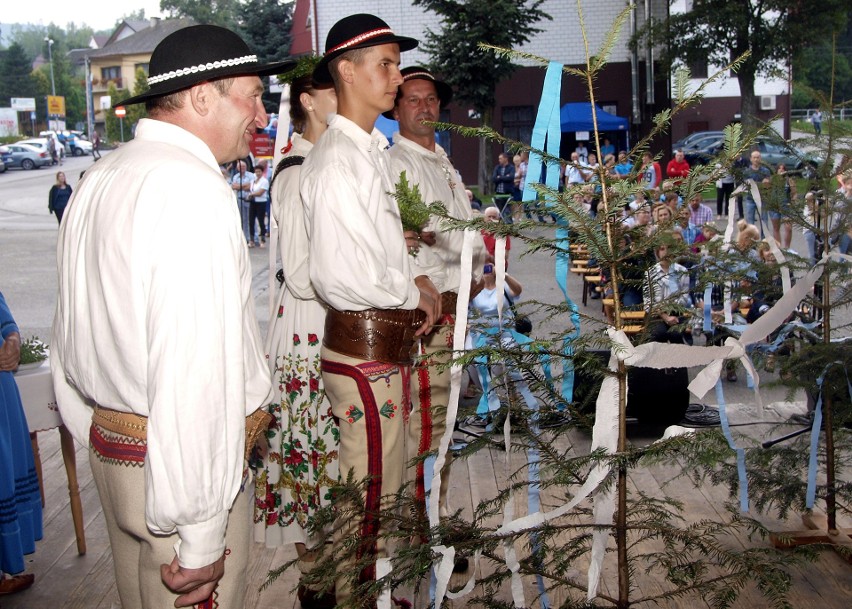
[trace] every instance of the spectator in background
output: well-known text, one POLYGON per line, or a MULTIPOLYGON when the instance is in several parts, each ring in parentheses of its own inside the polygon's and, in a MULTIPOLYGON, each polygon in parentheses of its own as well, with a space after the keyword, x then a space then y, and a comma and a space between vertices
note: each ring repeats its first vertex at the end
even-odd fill
POLYGON ((716 184, 717 206, 717 220, 723 217, 727 217, 731 193, 733 192, 735 184, 735 178, 733 172, 726 169, 722 168, 720 164, 716 164, 716 169, 722 172, 720 177, 716 184))
MULTIPOLYGON (((495 253, 496 238, 494 233, 482 229, 482 236, 488 254, 494 257, 495 253)), ((498 209, 494 206, 488 206, 483 212, 483 216, 488 222, 499 223, 501 219, 501 215, 498 209)), ((508 270, 508 256, 511 246, 511 238, 507 234, 506 241, 506 267, 508 270)))
POLYGON ((600 150, 601 155, 604 159, 609 154, 615 155, 615 146, 611 144, 610 140, 608 138, 604 138, 600 150))
POLYGON ((787 173, 785 164, 781 163, 777 167, 775 175, 771 176, 768 192, 768 201, 763 202, 768 205, 769 209, 768 213, 772 227, 773 236, 781 249, 789 249, 792 241, 792 213, 791 202, 796 195, 795 181, 787 173))
POLYGON ((615 166, 615 171, 618 175, 622 179, 628 176, 631 172, 633 167, 628 158, 626 151, 620 151, 617 158, 617 162, 615 166))
POLYGON ((565 182, 566 188, 570 188, 575 185, 585 183, 586 179, 581 169, 581 164, 579 154, 574 151, 571 155, 570 163, 565 166, 565 182))
POLYGON ((240 212, 243 231, 248 247, 255 247, 249 223, 250 203, 249 195, 252 185, 255 179, 255 175, 246 172, 247 166, 245 160, 241 160, 236 162, 236 171, 233 175, 230 182, 232 190, 235 192, 237 205, 240 212))
POLYGON ((465 189, 465 193, 468 198, 470 205, 472 210, 478 211, 482 211, 482 203, 479 199, 475 197, 474 193, 470 189, 465 189))
POLYGON ((579 160, 582 163, 588 163, 588 158, 589 152, 586 146, 585 142, 579 141, 574 151, 578 154, 579 160))
POLYGON ((56 182, 51 188, 49 192, 49 202, 48 207, 50 214, 56 214, 57 222, 61 223, 63 214, 73 192, 71 186, 67 183, 65 173, 60 171, 56 175, 56 182))
POLYGON ((690 169, 689 163, 685 160, 685 156, 683 150, 679 150, 675 152, 675 157, 668 162, 666 173, 668 178, 674 179, 676 185, 678 184, 686 178, 690 169))
POLYGON ((498 163, 494 168, 492 175, 492 180, 495 187, 495 192, 494 201, 507 223, 513 224, 511 199, 514 186, 515 172, 514 166, 509 161, 509 157, 507 153, 500 153, 498 159, 498 163))
POLYGON ((651 152, 647 151, 642 154, 641 181, 642 185, 645 190, 651 190, 658 187, 661 177, 657 171, 658 164, 654 161, 651 152))
MULTIPOLYGON (((756 150, 751 152, 750 158, 751 164, 743 170, 743 182, 750 179, 755 181, 758 185, 763 184, 769 184, 772 175, 770 169, 762 163, 761 153, 756 150)), ((746 189, 745 202, 746 222, 750 225, 754 225, 756 220, 757 212, 757 205, 752 195, 751 190, 747 185, 746 189)))
POLYGON ((269 200, 269 182, 265 176, 266 166, 262 164, 258 164, 254 169, 255 178, 251 185, 248 197, 249 203, 249 235, 254 245, 264 249, 267 235, 266 217, 269 200), (257 224, 258 232, 255 234, 255 224, 257 224))
POLYGON ((100 147, 101 141, 99 133, 94 129, 92 136, 92 144, 93 152, 92 152, 94 160, 98 160, 101 158, 100 147))
POLYGON ((660 244, 654 250, 658 263, 650 269, 645 286, 644 302, 650 314, 649 330, 650 340, 654 342, 661 342, 694 344, 687 320, 687 311, 691 306, 689 273, 686 268, 670 259, 669 244, 660 244))
POLYGON ((811 117, 811 121, 813 125, 815 134, 819 137, 821 135, 822 115, 820 110, 821 109, 817 108, 811 117))
POLYGON ((35 552, 35 542, 42 539, 42 506, 28 426, 13 372, 19 367, 21 340, 19 330, 2 294, 0 292, 0 504, 3 508, 0 524, 0 595, 12 594, 29 588, 34 583, 34 574, 23 574, 26 566, 23 555, 35 552))
POLYGON ((713 222, 713 213, 711 208, 703 204, 703 200, 700 192, 693 195, 689 202, 689 220, 691 224, 699 227, 713 222))

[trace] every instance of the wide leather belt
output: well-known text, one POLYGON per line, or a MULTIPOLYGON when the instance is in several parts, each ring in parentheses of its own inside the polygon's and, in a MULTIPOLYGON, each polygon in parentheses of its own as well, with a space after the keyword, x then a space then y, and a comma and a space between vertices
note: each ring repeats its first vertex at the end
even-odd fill
POLYGON ((458 297, 457 292, 447 291, 441 293, 442 310, 442 314, 447 315, 455 315, 458 297))
POLYGON ((323 344, 326 348, 346 356, 367 361, 378 361, 401 365, 410 365, 413 361, 412 351, 415 340, 415 333, 426 319, 425 313, 419 310, 387 309, 369 309, 362 311, 339 311, 329 307, 326 317, 323 344))
MULTIPOLYGON (((93 423, 109 431, 146 442, 147 438, 147 417, 131 413, 119 412, 96 404, 93 415, 93 423)), ((256 444, 261 434, 265 432, 272 420, 272 415, 261 410, 257 410, 246 417, 245 444, 245 455, 247 459, 256 444)))

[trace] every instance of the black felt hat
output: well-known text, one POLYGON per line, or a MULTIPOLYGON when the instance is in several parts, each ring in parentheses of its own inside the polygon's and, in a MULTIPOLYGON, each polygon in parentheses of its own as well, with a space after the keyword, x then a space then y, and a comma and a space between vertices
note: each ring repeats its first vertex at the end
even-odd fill
POLYGON ((164 38, 156 47, 150 59, 148 80, 149 90, 142 94, 118 102, 112 107, 140 103, 185 89, 206 81, 238 75, 266 75, 282 73, 292 68, 296 62, 292 60, 265 64, 261 64, 240 36, 228 29, 212 25, 197 25, 180 29, 164 38))
MULTIPOLYGON (((434 84, 440 103, 440 108, 444 109, 452 100, 453 95, 452 88, 446 83, 437 79, 428 69, 418 66, 413 66, 402 69, 401 73, 405 82, 418 79, 430 81, 434 84)), ((392 109, 382 114, 389 119, 394 120, 394 110, 392 109)), ((397 104, 402 94, 402 87, 400 86, 396 99, 397 104)))
POLYGON ((337 22, 330 30, 326 40, 325 53, 313 73, 313 80, 319 84, 328 84, 333 81, 329 69, 329 63, 338 56, 350 50, 382 45, 392 43, 397 43, 401 52, 413 49, 418 45, 418 41, 412 38, 395 35, 387 23, 374 15, 366 14, 356 14, 345 17, 337 22))

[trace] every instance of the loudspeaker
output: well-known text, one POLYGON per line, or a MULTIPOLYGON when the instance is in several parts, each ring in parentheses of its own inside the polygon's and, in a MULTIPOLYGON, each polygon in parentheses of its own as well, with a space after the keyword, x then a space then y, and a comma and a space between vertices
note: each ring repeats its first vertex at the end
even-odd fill
MULTIPOLYGON (((682 421, 689 405, 688 376, 688 368, 651 369, 630 367, 628 371, 628 392, 627 415, 636 418, 642 424, 664 425, 668 426, 682 421)), ((610 350, 585 350, 575 360, 574 402, 577 408, 584 412, 593 412, 604 374, 602 372, 609 362, 610 350)))

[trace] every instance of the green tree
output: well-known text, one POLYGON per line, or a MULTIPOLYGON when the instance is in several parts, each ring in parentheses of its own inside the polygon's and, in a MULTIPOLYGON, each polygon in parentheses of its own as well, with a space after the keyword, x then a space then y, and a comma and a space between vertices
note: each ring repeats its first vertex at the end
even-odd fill
POLYGON ((9 47, 0 63, 0 106, 9 107, 11 97, 31 97, 35 95, 35 85, 31 77, 32 68, 30 59, 21 45, 16 42, 9 47))
MULTIPOLYGON (((241 34, 262 63, 280 60, 288 56, 291 42, 292 11, 293 3, 280 0, 249 0, 242 10, 243 21, 241 29, 241 34)), ((264 106, 268 112, 277 112, 279 105, 278 95, 270 94, 267 87, 263 96, 264 106)))
POLYGON ((239 24, 244 8, 239 0, 161 0, 159 8, 163 11, 168 11, 171 17, 193 17, 197 23, 219 25, 235 30, 239 29, 239 24))
POLYGON ((814 40, 823 39, 837 28, 838 24, 845 25, 847 6, 846 0, 744 0, 732 3, 727 0, 694 0, 691 11, 680 14, 670 14, 667 19, 658 21, 641 32, 635 42, 641 39, 660 48, 664 62, 671 66, 677 62, 689 64, 702 61, 721 66, 727 65, 734 58, 747 55, 736 74, 741 94, 741 113, 743 125, 750 129, 758 126, 755 81, 758 76, 777 75, 778 63, 793 60, 814 40))
MULTIPOLYGON (((822 93, 827 99, 832 85, 832 66, 833 42, 831 37, 821 37, 805 47, 795 60, 793 67, 793 74, 795 78, 793 97, 793 108, 818 106, 818 100, 814 98, 813 92, 822 93)), ((834 98, 836 102, 852 100, 852 23, 847 22, 845 31, 838 32, 834 60, 835 77, 834 82, 834 98)))
MULTIPOLYGON (((126 107, 127 115, 125 119, 126 125, 130 126, 131 131, 135 131, 136 124, 143 118, 147 117, 147 113, 144 104, 134 104, 126 107)), ((137 68, 135 74, 135 79, 133 91, 134 96, 143 94, 150 88, 147 82, 147 76, 145 72, 142 68, 137 68)))
MULTIPOLYGON (((118 142, 127 141, 132 138, 132 130, 129 123, 126 119, 122 120, 116 117, 114 108, 109 108, 105 113, 105 124, 107 139, 112 142, 118 142)), ((108 94, 113 103, 129 97, 129 92, 125 89, 117 89, 114 83, 111 82, 108 88, 108 94)))
MULTIPOLYGON (((441 30, 437 32, 427 30, 424 48, 430 55, 432 66, 454 88, 456 99, 471 105, 480 114, 482 127, 492 126, 497 82, 509 77, 517 67, 510 58, 481 50, 477 45, 484 43, 501 47, 513 47, 529 41, 531 36, 541 31, 535 24, 551 17, 540 8, 543 0, 427 0, 414 0, 414 4, 436 13, 441 20, 441 30)), ((481 192, 488 186, 492 164, 491 146, 486 146, 485 139, 480 139, 478 184, 481 192)))

